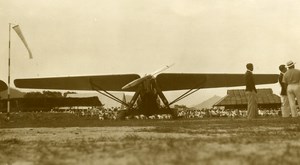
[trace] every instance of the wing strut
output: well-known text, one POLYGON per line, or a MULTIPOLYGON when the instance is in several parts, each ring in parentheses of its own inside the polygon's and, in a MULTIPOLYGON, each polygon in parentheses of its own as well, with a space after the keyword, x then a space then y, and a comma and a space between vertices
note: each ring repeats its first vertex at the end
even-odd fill
POLYGON ((202 83, 203 82, 200 83, 193 88, 189 90, 183 94, 181 95, 177 98, 168 104, 171 105, 177 102, 190 95, 201 89, 200 87, 202 83))
POLYGON ((91 79, 90 78, 90 82, 92 89, 93 89, 99 93, 111 99, 124 105, 127 107, 129 107, 129 105, 125 102, 113 95, 105 90, 94 83, 93 83, 91 79))
POLYGON ((171 105, 177 102, 190 95, 201 89, 202 88, 196 88, 198 89, 193 88, 195 89, 191 89, 186 92, 185 93, 181 95, 177 98, 168 104, 171 105))

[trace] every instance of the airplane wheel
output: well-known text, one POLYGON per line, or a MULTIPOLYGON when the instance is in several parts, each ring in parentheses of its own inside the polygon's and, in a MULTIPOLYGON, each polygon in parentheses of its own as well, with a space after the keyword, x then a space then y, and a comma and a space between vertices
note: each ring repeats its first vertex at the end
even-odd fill
POLYGON ((120 110, 117 115, 117 119, 120 120, 125 120, 126 114, 127 111, 125 110, 120 110))
POLYGON ((171 113, 172 119, 177 119, 178 118, 178 114, 177 109, 171 109, 171 113))

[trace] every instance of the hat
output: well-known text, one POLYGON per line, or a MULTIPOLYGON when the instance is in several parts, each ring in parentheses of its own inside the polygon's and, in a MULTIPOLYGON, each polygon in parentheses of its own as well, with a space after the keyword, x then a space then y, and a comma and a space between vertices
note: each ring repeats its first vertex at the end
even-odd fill
POLYGON ((288 61, 286 65, 288 67, 290 67, 296 64, 297 63, 295 63, 292 61, 288 61))

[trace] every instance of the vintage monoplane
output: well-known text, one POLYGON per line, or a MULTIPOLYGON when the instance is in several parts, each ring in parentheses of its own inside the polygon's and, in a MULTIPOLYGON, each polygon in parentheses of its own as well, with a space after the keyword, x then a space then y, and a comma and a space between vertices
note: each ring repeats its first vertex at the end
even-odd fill
MULTIPOLYGON (((20 88, 43 89, 70 90, 93 90, 98 92, 126 106, 126 110, 121 111, 118 115, 118 119, 124 119, 126 116, 136 114, 143 114, 147 116, 155 114, 171 114, 174 119, 178 116, 176 110, 170 108, 171 105, 186 97, 202 88, 232 87, 245 85, 244 74, 209 74, 201 73, 203 74, 191 73, 160 73, 171 66, 166 66, 152 73, 141 77, 137 74, 102 75, 96 76, 84 76, 62 77, 35 78, 17 79, 14 82, 16 87, 20 88), (135 92, 130 102, 127 103, 110 93, 111 91, 135 92), (166 91, 172 91, 175 90, 188 90, 171 102, 168 101, 163 92, 166 91), (163 104, 161 105, 161 100, 163 104)), ((276 83, 278 79, 278 74, 256 74, 254 77, 256 84, 267 84, 276 83)))

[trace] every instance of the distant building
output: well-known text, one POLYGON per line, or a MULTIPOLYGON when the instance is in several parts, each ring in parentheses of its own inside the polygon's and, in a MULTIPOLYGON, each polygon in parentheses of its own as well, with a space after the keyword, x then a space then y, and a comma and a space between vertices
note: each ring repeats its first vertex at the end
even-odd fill
MULTIPOLYGON (((226 108, 227 109, 246 109, 247 107, 247 100, 244 89, 239 89, 237 90, 229 90, 227 91, 227 95, 214 104, 214 106, 222 106, 226 108)), ((273 93, 272 89, 268 88, 266 89, 257 89, 258 107, 261 108, 280 108, 281 104, 281 100, 279 96, 273 93)))
MULTIPOLYGON (((12 112, 16 112, 20 111, 24 112, 37 111, 49 111, 53 108, 66 107, 83 107, 81 106, 90 107, 103 106, 98 97, 94 97, 76 98, 65 98, 63 97, 59 98, 44 97, 40 98, 16 98, 10 99, 11 109, 12 112)), ((7 104, 7 99, 4 99, 0 101, 0 112, 6 112, 7 104)))

